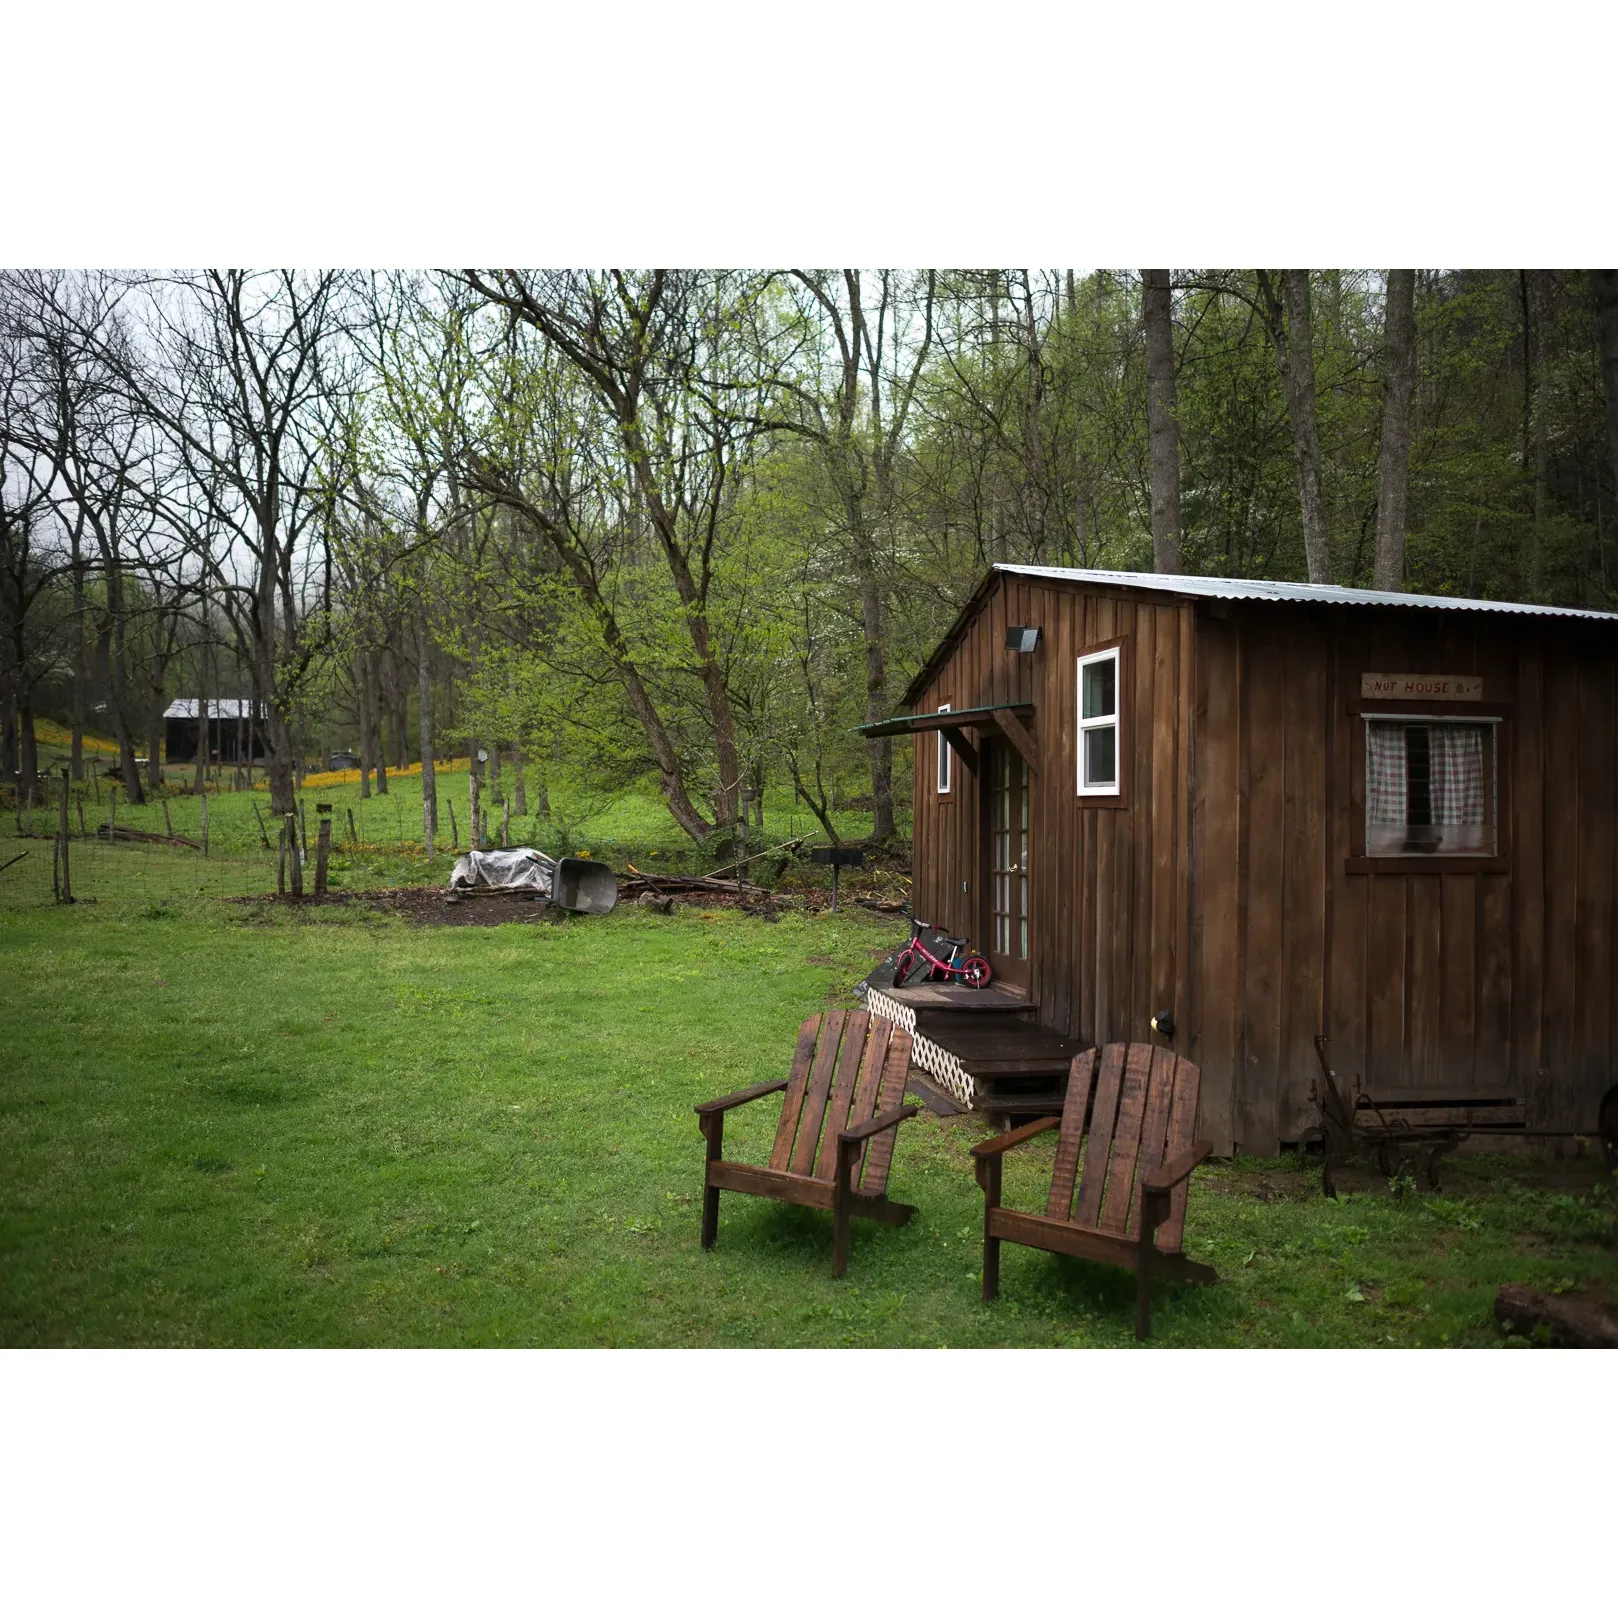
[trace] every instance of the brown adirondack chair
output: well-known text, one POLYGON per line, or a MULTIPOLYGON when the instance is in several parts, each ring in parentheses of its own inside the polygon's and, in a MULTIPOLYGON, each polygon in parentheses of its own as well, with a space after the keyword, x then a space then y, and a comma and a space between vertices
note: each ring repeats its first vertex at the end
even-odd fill
POLYGON ((851 1215, 902 1226, 914 1215, 915 1207, 890 1201, 885 1194, 898 1125, 921 1109, 901 1105, 911 1056, 911 1035, 886 1019, 863 1012, 830 1011, 802 1023, 790 1075, 695 1107, 707 1143, 701 1245, 706 1250, 716 1242, 720 1191, 729 1189, 834 1213, 833 1275, 843 1277, 847 1267, 851 1215), (723 1159, 723 1118, 730 1109, 778 1091, 786 1091, 769 1165, 762 1168, 723 1159))
POLYGON ((1074 1057, 1062 1115, 1038 1120, 971 1148, 978 1180, 985 1194, 983 1297, 987 1303, 998 1295, 999 1246, 1002 1240, 1134 1269, 1137 1276, 1136 1336, 1144 1339, 1150 1331, 1150 1279, 1154 1274, 1195 1284, 1216 1281, 1214 1269, 1186 1258, 1181 1249, 1189 1175, 1212 1152, 1212 1143, 1192 1141, 1200 1082, 1199 1068, 1170 1051, 1145 1044, 1115 1044, 1074 1057), (1001 1206, 1002 1157, 1008 1149, 1056 1126, 1061 1129, 1045 1215, 1018 1212, 1001 1206), (1086 1134, 1082 1181, 1077 1173, 1086 1134))

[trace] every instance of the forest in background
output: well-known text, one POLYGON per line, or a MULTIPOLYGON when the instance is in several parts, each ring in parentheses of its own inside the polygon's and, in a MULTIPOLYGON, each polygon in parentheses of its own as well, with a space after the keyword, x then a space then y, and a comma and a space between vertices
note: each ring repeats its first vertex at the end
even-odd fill
POLYGON ((69 726, 76 773, 86 730, 113 735, 130 800, 159 787, 162 710, 176 696, 263 702, 273 808, 290 809, 299 771, 340 746, 360 753, 363 791, 386 791, 387 770, 423 760, 423 833, 430 851, 437 826, 432 759, 481 752, 542 813, 549 780, 582 779, 605 791, 652 782, 693 841, 734 839, 769 789, 790 787, 833 835, 833 807, 869 808, 876 842, 902 835, 910 784, 887 739, 863 743, 852 727, 894 712, 906 683, 994 561, 1277 578, 1610 608, 1618 604, 1618 271, 854 270, 0 273, 0 776, 22 799, 38 792, 37 724, 69 726))

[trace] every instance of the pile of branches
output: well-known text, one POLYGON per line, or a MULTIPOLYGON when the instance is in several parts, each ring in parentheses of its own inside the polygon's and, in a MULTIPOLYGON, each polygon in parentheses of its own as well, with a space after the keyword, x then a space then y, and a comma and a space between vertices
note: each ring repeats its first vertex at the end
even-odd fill
POLYGON ((156 844, 200 850, 202 845, 199 841, 180 836, 160 834, 119 825, 100 827, 93 835, 97 838, 104 838, 109 841, 115 840, 156 844))
POLYGON ((678 897, 708 893, 713 893, 755 898, 767 897, 772 890, 738 880, 730 880, 709 876, 644 873, 629 865, 627 874, 619 877, 620 900, 633 901, 645 893, 660 897, 678 897))

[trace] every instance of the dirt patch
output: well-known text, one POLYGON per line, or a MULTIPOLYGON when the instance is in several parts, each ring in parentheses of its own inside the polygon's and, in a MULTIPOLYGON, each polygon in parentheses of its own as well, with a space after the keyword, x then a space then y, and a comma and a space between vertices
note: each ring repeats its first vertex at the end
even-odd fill
POLYGON ((296 899, 267 895, 229 901, 243 906, 263 906, 295 912, 331 906, 347 907, 400 916, 416 925, 493 926, 509 922, 532 924, 559 920, 562 913, 545 900, 507 894, 470 898, 458 896, 452 899, 436 886, 333 893, 296 899))
MULTIPOLYGON (((493 926, 511 922, 529 924, 560 921, 566 913, 544 900, 520 894, 448 895, 439 887, 402 888, 333 892, 319 897, 309 894, 298 900, 267 894, 229 900, 236 905, 299 911, 332 906, 356 907, 383 914, 399 915, 413 924, 429 926, 493 926)), ((776 895, 762 901, 747 896, 707 892, 695 897, 675 899, 674 910, 687 909, 695 913, 733 910, 768 921, 778 920, 783 911, 804 908, 800 903, 776 895)))
POLYGON ((564 913, 542 898, 531 898, 523 894, 450 895, 437 888, 405 888, 370 893, 355 896, 383 913, 398 914, 416 925, 493 926, 511 922, 529 924, 559 921, 564 913))

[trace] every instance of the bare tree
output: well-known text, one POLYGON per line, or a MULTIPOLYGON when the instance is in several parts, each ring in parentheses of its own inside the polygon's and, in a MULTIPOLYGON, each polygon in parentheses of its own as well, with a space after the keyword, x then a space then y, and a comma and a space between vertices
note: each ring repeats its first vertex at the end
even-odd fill
POLYGON ((78 320, 71 305, 55 298, 54 306, 110 375, 130 410, 160 433, 228 540, 211 559, 210 596, 228 621, 264 712, 272 806, 277 814, 293 810, 296 742, 292 719, 328 632, 330 600, 329 551, 317 543, 341 469, 333 464, 330 405, 348 382, 340 342, 340 277, 334 272, 228 270, 135 278, 107 284, 109 307, 133 307, 140 317, 142 343, 112 340, 108 327, 78 320))
POLYGON ((1182 572, 1179 447, 1170 272, 1166 269, 1142 270, 1142 301, 1147 377, 1147 403, 1154 568, 1159 574, 1182 572))
POLYGON ((54 543, 48 462, 42 463, 38 442, 37 391, 30 376, 29 342, 8 287, 0 308, 0 774, 17 781, 19 803, 33 803, 37 791, 38 761, 33 695, 54 657, 49 610, 53 584, 72 566, 68 550, 54 543))
POLYGON ((31 347, 34 408, 29 448, 48 472, 44 486, 55 514, 69 534, 76 566, 82 568, 81 551, 85 534, 92 538, 101 587, 93 603, 95 661, 119 751, 121 777, 129 802, 145 801, 137 764, 137 726, 146 705, 136 691, 133 644, 142 607, 138 568, 141 553, 159 518, 142 480, 153 463, 146 425, 126 407, 102 353, 127 349, 128 335, 103 287, 94 280, 41 271, 22 278, 16 305, 31 347))

